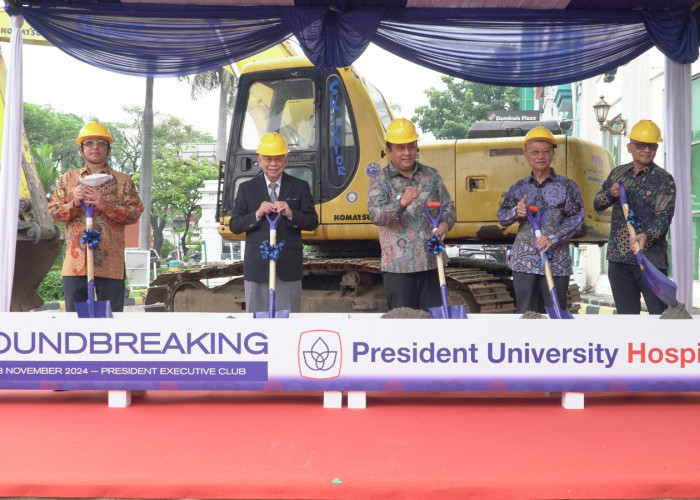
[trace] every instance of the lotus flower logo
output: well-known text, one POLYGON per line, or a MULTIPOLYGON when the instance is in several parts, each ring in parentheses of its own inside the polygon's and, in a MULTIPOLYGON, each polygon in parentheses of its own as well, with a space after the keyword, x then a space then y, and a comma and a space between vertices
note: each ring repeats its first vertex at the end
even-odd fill
POLYGON ((308 351, 303 351, 305 365, 310 369, 314 371, 326 371, 333 367, 335 364, 337 356, 337 351, 330 351, 328 344, 320 337, 319 337, 308 351))
POLYGON ((342 355, 342 348, 339 332, 324 330, 313 330, 304 332, 300 336, 298 356, 300 374, 304 377, 316 379, 328 379, 340 376, 342 355))

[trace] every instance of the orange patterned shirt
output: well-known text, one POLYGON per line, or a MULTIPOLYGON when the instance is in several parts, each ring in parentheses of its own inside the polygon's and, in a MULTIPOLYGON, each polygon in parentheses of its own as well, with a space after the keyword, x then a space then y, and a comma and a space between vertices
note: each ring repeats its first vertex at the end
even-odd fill
MULTIPOLYGON (((137 223, 144 208, 132 179, 126 174, 112 170, 108 166, 99 173, 111 174, 113 178, 96 188, 102 195, 106 205, 105 210, 94 209, 93 220, 93 228, 101 231, 101 238, 97 247, 94 251, 94 273, 96 277, 119 279, 125 279, 125 250, 124 226, 137 223)), ((79 183, 81 178, 89 174, 87 167, 81 169, 73 170, 62 175, 49 203, 50 214, 54 220, 66 223, 65 233, 67 245, 62 271, 62 276, 87 276, 87 257, 86 246, 82 242, 82 233, 86 226, 86 219, 84 209, 73 205, 73 190, 79 183)))

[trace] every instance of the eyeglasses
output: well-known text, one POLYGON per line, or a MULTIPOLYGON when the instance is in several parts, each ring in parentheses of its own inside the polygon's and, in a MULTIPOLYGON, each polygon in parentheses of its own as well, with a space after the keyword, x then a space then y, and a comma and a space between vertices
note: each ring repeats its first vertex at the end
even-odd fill
POLYGON ((638 151, 642 151, 648 148, 651 152, 657 151, 659 145, 656 143, 648 143, 636 142, 632 142, 633 147, 638 151))
POLYGON ((89 140, 89 139, 82 142, 82 145, 86 147, 92 148, 93 147, 107 147, 110 143, 106 140, 101 139, 97 140, 89 140))
POLYGON ((537 150, 529 150, 530 149, 526 150, 527 155, 528 154, 535 157, 540 155, 545 156, 551 156, 553 153, 553 149, 537 150))
POLYGON ((283 163, 287 156, 288 155, 285 154, 281 155, 277 155, 273 156, 269 155, 259 155, 259 162, 263 164, 268 165, 275 163, 283 163))

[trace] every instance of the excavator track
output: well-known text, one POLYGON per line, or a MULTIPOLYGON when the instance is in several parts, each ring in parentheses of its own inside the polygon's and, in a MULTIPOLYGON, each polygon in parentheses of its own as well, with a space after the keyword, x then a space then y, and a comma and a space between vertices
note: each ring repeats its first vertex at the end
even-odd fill
MULTIPOLYGON (((304 293, 302 297, 302 312, 385 312, 386 308, 381 281, 380 260, 375 258, 365 259, 334 258, 330 259, 309 259, 304 262, 304 293)), ((245 300, 242 290, 242 279, 235 279, 223 285, 209 289, 201 282, 209 279, 239 277, 243 274, 243 262, 229 264, 214 265, 193 269, 185 269, 161 274, 150 285, 145 302, 147 311, 204 311, 237 312, 244 311, 245 300)), ((448 297, 451 304, 463 304, 470 313, 511 313, 515 311, 514 301, 508 286, 509 280, 471 265, 468 259, 455 259, 446 270, 446 279, 448 287, 448 297)))

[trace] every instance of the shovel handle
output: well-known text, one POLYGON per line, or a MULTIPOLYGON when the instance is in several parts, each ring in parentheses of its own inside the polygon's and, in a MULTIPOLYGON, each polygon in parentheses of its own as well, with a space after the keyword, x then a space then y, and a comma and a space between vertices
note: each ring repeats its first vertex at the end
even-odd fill
MULTIPOLYGON (((87 278, 88 282, 94 280, 94 250, 90 246, 86 244, 87 278)), ((93 229, 93 223, 94 205, 87 205, 82 199, 81 204, 83 205, 86 215, 86 230, 93 229)))
MULTIPOLYGON (((634 238, 637 236, 636 231, 632 223, 628 221, 629 213, 629 207, 624 186, 622 181, 618 181, 620 192, 620 200, 621 206, 628 230, 631 237, 634 238)), ((636 255, 641 249, 637 241, 633 246, 633 250, 636 255)))
POLYGON ((278 212, 275 218, 271 218, 269 214, 265 214, 266 217, 270 225, 270 228, 276 230, 278 222, 282 214, 282 212, 278 212))
MULTIPOLYGON (((432 202, 427 202, 426 200, 424 207, 426 215, 431 222, 433 230, 438 229, 439 225, 439 221, 441 217, 443 212, 443 208, 442 203, 438 201, 432 202), (429 208, 438 208, 439 210, 437 217, 433 218, 430 212, 429 208)), ((446 281, 443 261, 442 254, 440 251, 436 257, 437 261, 437 265, 439 277, 439 282, 441 286, 446 285, 446 281)))
MULTIPOLYGON (((277 225, 282 213, 278 212, 276 218, 271 218, 269 214, 265 214, 270 226, 270 235, 269 240, 270 244, 274 246, 277 242, 276 233, 277 225)), ((274 291, 276 286, 276 259, 269 259, 269 290, 274 291)))
POLYGON ((437 229, 439 226, 439 221, 441 217, 443 212, 443 208, 441 202, 426 202, 424 207, 426 215, 430 221, 433 229, 437 229), (433 218, 430 212, 429 208, 439 208, 439 211, 437 217, 433 218))

